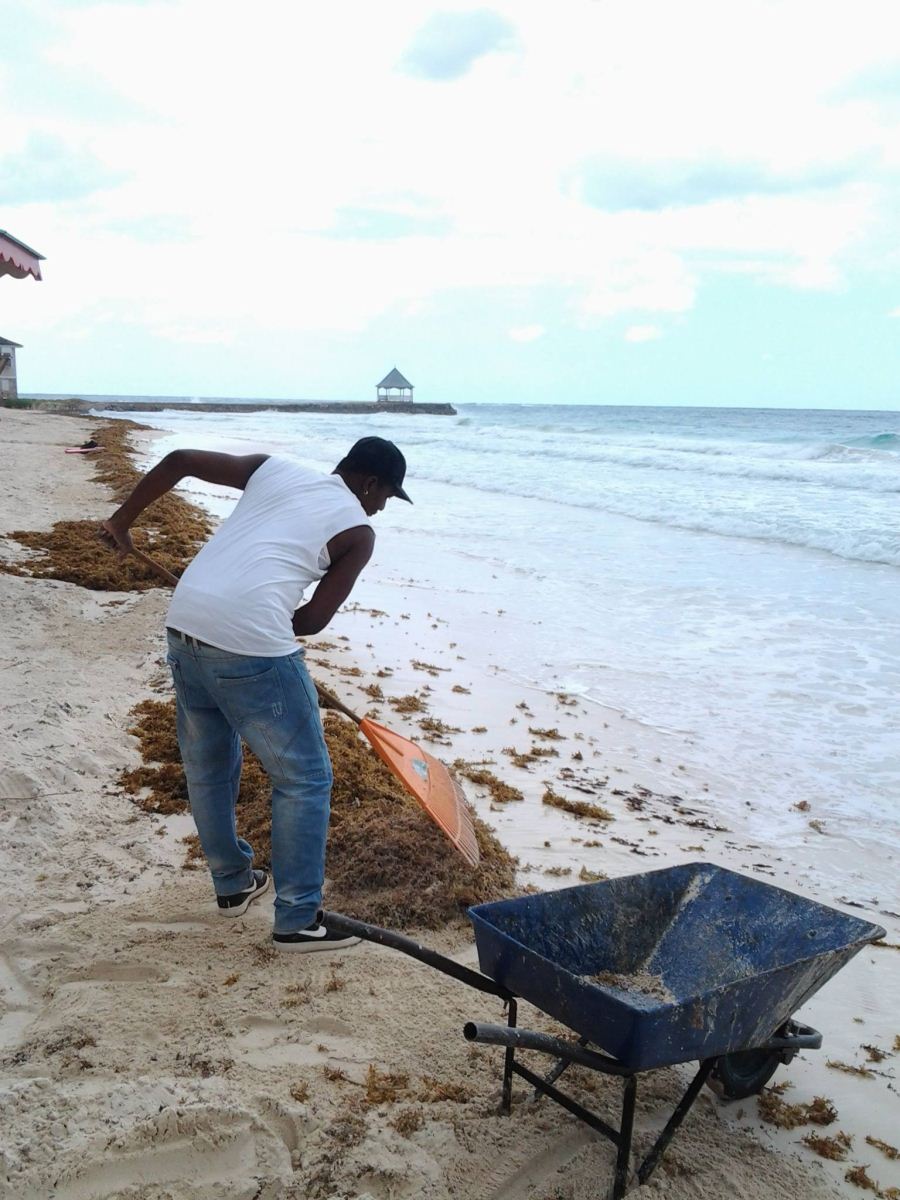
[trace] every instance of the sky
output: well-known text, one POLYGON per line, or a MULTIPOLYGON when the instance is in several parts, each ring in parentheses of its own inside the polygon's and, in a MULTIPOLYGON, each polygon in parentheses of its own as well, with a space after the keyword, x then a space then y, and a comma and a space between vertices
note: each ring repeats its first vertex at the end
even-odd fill
POLYGON ((394 365, 415 385, 417 400, 442 402, 729 405, 900 410, 900 73, 895 0, 556 0, 513 0, 496 4, 286 0, 114 0, 0 0, 0 226, 44 254, 44 281, 0 279, 0 334, 24 346, 18 355, 19 392, 368 400, 394 365))

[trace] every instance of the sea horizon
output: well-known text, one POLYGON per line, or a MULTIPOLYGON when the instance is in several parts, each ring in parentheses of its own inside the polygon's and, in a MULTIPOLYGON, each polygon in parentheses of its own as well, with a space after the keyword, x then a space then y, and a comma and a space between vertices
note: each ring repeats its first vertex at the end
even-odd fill
MULTIPOLYGON (((414 404, 449 403, 458 408, 554 408, 584 410, 604 409, 615 410, 668 411, 672 409, 703 412, 759 412, 878 414, 900 416, 900 399, 897 408, 832 407, 792 406, 777 404, 731 404, 701 405, 676 402, 652 404, 625 404, 603 401, 584 403, 548 400, 500 400, 465 401, 416 399, 414 404)), ((91 403, 135 401, 141 403, 212 403, 236 406, 263 404, 277 406, 295 404, 354 404, 375 402, 372 397, 348 397, 294 396, 288 397, 199 395, 195 394, 54 392, 26 391, 19 394, 19 400, 76 401, 91 403)))

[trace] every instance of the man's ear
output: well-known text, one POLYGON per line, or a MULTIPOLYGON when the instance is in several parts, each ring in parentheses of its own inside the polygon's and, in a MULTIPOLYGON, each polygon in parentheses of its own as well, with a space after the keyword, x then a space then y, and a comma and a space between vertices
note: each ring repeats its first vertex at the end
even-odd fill
POLYGON ((363 487, 364 494, 367 494, 373 491, 378 486, 380 481, 377 476, 370 476, 365 479, 363 487))

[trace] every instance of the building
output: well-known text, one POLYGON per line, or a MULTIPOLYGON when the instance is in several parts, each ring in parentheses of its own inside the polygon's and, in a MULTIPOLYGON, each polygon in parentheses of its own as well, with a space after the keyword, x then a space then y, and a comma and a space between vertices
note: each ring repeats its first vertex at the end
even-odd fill
POLYGON ((41 281, 40 261, 44 261, 44 256, 0 228, 0 276, 9 275, 14 278, 25 278, 30 275, 36 280, 41 281))
POLYGON ((0 336, 0 404, 17 398, 16 367, 15 350, 21 348, 20 344, 8 340, 0 336))
POLYGON ((413 385, 394 367, 391 371, 376 387, 377 403, 397 403, 412 404, 414 399, 413 394, 413 385))

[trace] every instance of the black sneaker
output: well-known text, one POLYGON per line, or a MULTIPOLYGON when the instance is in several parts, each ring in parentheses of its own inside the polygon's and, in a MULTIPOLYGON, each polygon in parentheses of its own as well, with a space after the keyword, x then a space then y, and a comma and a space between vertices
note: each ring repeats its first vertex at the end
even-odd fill
POLYGON ((267 872, 258 869, 253 871, 254 883, 253 888, 227 896, 217 896, 217 903, 220 915, 230 918, 238 917, 244 914, 251 903, 268 890, 270 880, 267 872))
POLYGON ((290 952, 307 952, 337 950, 358 944, 361 940, 358 936, 347 935, 328 929, 322 919, 324 914, 320 910, 314 923, 303 930, 287 933, 273 933, 273 942, 277 950, 290 952))

